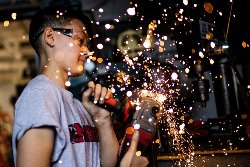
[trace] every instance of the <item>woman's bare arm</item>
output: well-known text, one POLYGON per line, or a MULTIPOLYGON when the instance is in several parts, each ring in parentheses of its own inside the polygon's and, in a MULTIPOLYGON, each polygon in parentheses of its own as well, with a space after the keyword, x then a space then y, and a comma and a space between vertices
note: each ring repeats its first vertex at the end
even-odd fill
POLYGON ((40 167, 47 167, 51 166, 51 160, 54 144, 54 129, 51 127, 43 127, 39 128, 29 129, 19 141, 17 147, 17 157, 16 166, 19 167, 35 167, 33 166, 40 167))

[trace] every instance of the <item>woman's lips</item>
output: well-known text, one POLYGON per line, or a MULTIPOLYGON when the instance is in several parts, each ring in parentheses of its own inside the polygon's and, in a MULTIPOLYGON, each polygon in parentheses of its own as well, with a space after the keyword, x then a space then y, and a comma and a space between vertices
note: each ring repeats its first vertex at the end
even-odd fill
POLYGON ((92 56, 94 53, 94 51, 90 52, 81 52, 80 55, 88 56, 92 56))
POLYGON ((87 58, 88 58, 94 54, 94 51, 90 52, 81 52, 80 55, 81 55, 79 59, 83 61, 87 58))

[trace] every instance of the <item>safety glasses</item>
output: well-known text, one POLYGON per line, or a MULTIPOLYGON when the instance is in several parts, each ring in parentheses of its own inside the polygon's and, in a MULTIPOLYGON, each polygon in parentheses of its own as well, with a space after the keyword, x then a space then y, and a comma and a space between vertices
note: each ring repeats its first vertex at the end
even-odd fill
MULTIPOLYGON (((50 28, 54 31, 56 31, 64 35, 72 38, 80 47, 84 46, 88 48, 89 48, 89 40, 86 39, 86 40, 80 38, 75 35, 73 36, 74 31, 73 29, 57 28, 50 28)), ((44 31, 44 30, 35 35, 34 40, 37 40, 39 37, 44 31)))

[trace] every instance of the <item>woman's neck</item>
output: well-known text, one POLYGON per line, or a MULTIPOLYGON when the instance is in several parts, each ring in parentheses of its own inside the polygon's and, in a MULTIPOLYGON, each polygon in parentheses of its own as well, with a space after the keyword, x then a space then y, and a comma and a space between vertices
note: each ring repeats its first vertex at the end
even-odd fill
POLYGON ((49 79, 57 84, 64 89, 67 89, 67 86, 65 84, 67 80, 68 82, 68 78, 69 78, 66 72, 61 69, 51 65, 46 65, 42 67, 41 68, 41 74, 42 74, 48 77, 49 79))

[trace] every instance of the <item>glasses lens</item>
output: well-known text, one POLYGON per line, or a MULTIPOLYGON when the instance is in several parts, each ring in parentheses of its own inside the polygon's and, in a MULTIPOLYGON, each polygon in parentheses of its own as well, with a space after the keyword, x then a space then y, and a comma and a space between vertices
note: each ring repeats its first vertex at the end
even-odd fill
POLYGON ((76 36, 75 35, 75 40, 77 44, 81 47, 83 46, 88 48, 89 46, 89 40, 85 39, 82 39, 76 36))
POLYGON ((84 46, 85 47, 90 48, 90 43, 88 39, 86 38, 82 39, 77 36, 78 35, 73 36, 73 34, 74 30, 72 29, 55 28, 51 28, 55 31, 57 31, 63 34, 64 35, 68 36, 74 39, 75 43, 79 45, 80 47, 84 46))

